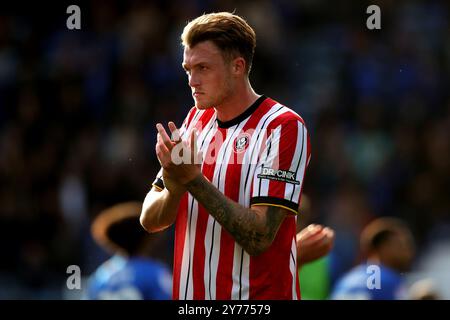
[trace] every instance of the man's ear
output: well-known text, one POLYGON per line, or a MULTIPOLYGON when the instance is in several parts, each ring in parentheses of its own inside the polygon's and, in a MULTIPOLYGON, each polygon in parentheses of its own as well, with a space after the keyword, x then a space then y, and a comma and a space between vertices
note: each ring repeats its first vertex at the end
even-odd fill
POLYGON ((242 57, 236 57, 232 62, 232 71, 234 75, 238 76, 246 73, 246 62, 244 58, 242 57))

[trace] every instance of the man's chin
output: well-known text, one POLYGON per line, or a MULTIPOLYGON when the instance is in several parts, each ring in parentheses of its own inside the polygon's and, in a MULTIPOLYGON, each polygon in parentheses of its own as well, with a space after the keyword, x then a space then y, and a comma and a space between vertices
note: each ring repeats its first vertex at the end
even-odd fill
POLYGON ((195 105, 196 108, 200 110, 203 110, 211 108, 213 106, 203 104, 196 102, 195 105))

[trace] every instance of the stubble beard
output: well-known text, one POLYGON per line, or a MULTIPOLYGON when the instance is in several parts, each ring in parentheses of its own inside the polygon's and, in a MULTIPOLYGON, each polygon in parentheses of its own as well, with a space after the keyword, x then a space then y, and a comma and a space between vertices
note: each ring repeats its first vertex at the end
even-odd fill
POLYGON ((225 101, 232 95, 233 89, 232 91, 231 81, 227 80, 226 80, 220 92, 217 96, 213 96, 206 102, 202 104, 198 104, 197 100, 195 105, 197 109, 202 110, 208 109, 222 105, 224 101, 225 101))

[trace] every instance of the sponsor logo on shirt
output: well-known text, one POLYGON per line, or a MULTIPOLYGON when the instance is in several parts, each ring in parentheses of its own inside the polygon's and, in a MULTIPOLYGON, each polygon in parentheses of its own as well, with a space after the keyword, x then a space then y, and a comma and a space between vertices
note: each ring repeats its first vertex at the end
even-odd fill
POLYGON ((295 172, 290 171, 286 170, 263 167, 261 172, 257 177, 262 179, 266 179, 280 181, 293 184, 300 184, 300 182, 296 180, 295 176, 295 172))

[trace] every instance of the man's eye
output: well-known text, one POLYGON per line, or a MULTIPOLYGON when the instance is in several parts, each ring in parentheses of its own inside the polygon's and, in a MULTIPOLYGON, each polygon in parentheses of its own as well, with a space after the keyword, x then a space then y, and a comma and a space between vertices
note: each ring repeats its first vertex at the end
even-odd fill
POLYGON ((207 70, 208 68, 206 66, 202 66, 199 68, 203 71, 207 70))

